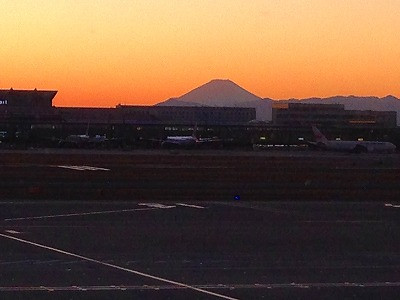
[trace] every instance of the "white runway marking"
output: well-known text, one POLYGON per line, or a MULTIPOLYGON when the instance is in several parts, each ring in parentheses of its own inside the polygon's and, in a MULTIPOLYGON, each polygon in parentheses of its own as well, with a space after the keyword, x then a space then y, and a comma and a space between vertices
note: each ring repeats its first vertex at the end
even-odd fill
MULTIPOLYGON (((311 283, 266 283, 262 284, 258 283, 252 284, 217 284, 197 285, 194 287, 201 289, 230 289, 228 290, 237 289, 278 289, 287 288, 291 289, 300 288, 300 289, 307 288, 322 288, 343 287, 347 288, 356 287, 400 287, 400 282, 339 282, 323 283, 313 282, 311 283)), ((74 291, 78 290, 85 291, 112 291, 119 290, 117 291, 132 290, 170 290, 185 289, 186 287, 171 285, 155 285, 129 286, 123 285, 119 286, 113 285, 107 286, 42 286, 20 287, 15 286, 9 287, 0 287, 0 292, 21 291, 74 291)))
POLYGON ((377 220, 310 220, 306 221, 300 221, 297 223, 321 223, 325 224, 334 223, 357 223, 355 224, 362 223, 385 223, 385 221, 377 220))
POLYGON ((387 207, 400 208, 400 205, 396 205, 388 203, 385 203, 385 207, 387 207))
POLYGON ((13 230, 5 230, 5 232, 12 234, 19 234, 22 233, 14 230, 13 230))
POLYGON ((176 205, 188 207, 200 209, 203 209, 206 208, 201 206, 188 204, 182 203, 175 203, 176 205))
POLYGON ((147 208, 126 209, 121 210, 117 210, 99 211, 90 212, 76 213, 64 214, 50 215, 40 216, 30 217, 12 218, 4 219, 4 221, 11 221, 24 220, 45 219, 51 218, 66 217, 79 216, 92 215, 107 214, 124 212, 141 211, 158 209, 155 207, 149 207, 147 208))
POLYGON ((216 201, 212 202, 214 205, 227 206, 233 207, 250 209, 260 211, 270 212, 272 213, 290 215, 294 215, 298 214, 294 211, 284 211, 279 209, 275 209, 270 207, 264 203, 261 205, 258 203, 253 204, 242 202, 238 200, 234 201, 226 202, 218 202, 216 201))
POLYGON ((161 164, 136 164, 135 167, 142 168, 161 169, 233 169, 233 167, 229 166, 210 166, 184 165, 179 165, 161 164))
POLYGON ((145 206, 153 208, 164 209, 174 208, 177 207, 173 205, 171 206, 172 205, 169 206, 157 203, 140 203, 137 205, 145 206))
POLYGON ((155 276, 145 273, 108 263, 98 260, 87 257, 62 250, 37 243, 19 238, 12 236, 0 233, 0 236, 26 244, 32 245, 41 248, 55 252, 74 257, 87 261, 106 266, 116 269, 135 274, 144 277, 163 282, 177 286, 183 287, 189 289, 194 290, 201 293, 211 295, 219 298, 233 300, 238 300, 238 299, 216 293, 210 291, 186 284, 155 276))
POLYGON ((58 165, 54 167, 69 169, 81 171, 110 171, 110 169, 98 167, 85 166, 69 165, 58 165))
POLYGON ((61 261, 59 260, 49 260, 45 261, 41 260, 34 260, 30 259, 28 260, 10 261, 8 261, 0 262, 0 265, 5 266, 3 265, 8 265, 25 264, 45 264, 58 263, 61 261))

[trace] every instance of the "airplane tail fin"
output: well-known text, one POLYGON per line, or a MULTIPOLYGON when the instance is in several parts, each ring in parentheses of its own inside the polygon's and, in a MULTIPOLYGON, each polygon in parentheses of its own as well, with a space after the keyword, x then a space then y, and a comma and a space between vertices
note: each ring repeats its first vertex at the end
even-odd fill
POLYGON ((196 123, 193 130, 192 137, 196 139, 197 139, 197 123, 196 123))
POLYGON ((89 136, 89 129, 90 123, 88 122, 86 131, 85 135, 86 133, 86 136, 89 136))
POLYGON ((312 128, 316 142, 319 143, 324 143, 324 144, 328 141, 326 137, 322 134, 316 126, 312 126, 312 128))

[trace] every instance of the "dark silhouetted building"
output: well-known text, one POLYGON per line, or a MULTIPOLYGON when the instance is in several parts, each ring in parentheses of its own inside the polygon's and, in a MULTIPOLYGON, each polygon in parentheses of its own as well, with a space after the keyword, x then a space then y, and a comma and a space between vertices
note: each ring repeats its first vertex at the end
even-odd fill
POLYGON ((118 105, 116 109, 120 110, 126 123, 134 123, 138 121, 145 120, 162 124, 176 124, 191 125, 196 124, 203 125, 240 125, 245 124, 256 118, 256 112, 255 108, 231 107, 204 107, 182 106, 128 106, 118 105))
POLYGON ((19 113, 23 114, 42 113, 47 113, 52 111, 52 99, 56 96, 57 91, 53 91, 25 90, 15 90, 12 89, 8 90, 0 90, 0 113, 19 113))
POLYGON ((239 125, 244 124, 256 118, 255 108, 226 107, 195 107, 153 106, 133 106, 119 105, 114 108, 91 108, 69 107, 52 107, 52 100, 58 91, 22 90, 0 90, 0 122, 4 124, 13 122, 38 123, 42 122, 46 123, 79 124, 86 123, 103 125, 106 124, 124 124, 151 125, 170 124, 191 125, 195 124, 204 125, 239 125))
POLYGON ((343 104, 317 104, 291 103, 285 105, 287 106, 274 107, 272 112, 273 124, 277 126, 305 127, 307 126, 316 125, 324 127, 349 127, 372 128, 392 128, 396 127, 396 111, 372 111, 350 110, 346 110, 343 104))
POLYGON ((52 101, 58 91, 23 90, 16 90, 10 89, 8 90, 0 90, 0 123, 2 127, 6 126, 19 125, 26 127, 32 124, 49 123, 56 123, 60 121, 60 119, 52 105, 52 101))

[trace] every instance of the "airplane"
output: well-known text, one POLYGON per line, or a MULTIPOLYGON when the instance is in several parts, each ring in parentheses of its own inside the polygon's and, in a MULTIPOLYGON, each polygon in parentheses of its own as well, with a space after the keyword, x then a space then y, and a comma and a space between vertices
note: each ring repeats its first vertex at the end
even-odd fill
POLYGON ((176 147, 187 147, 185 148, 195 147, 203 145, 222 145, 222 139, 218 138, 219 137, 202 138, 198 138, 197 135, 197 125, 194 126, 193 132, 191 136, 167 136, 166 139, 162 140, 161 143, 161 147, 163 148, 176 147))
POLYGON ((192 135, 186 136, 168 136, 163 139, 156 139, 140 138, 140 140, 152 143, 152 147, 153 146, 157 145, 163 148, 186 148, 188 149, 198 147, 206 146, 221 147, 223 142, 223 140, 217 137, 213 137, 203 138, 197 137, 197 125, 195 125, 192 135))
POLYGON ((89 136, 89 123, 88 125, 85 134, 81 134, 79 135, 73 134, 68 136, 64 139, 60 139, 58 143, 60 147, 66 146, 79 147, 93 147, 102 146, 106 144, 107 143, 112 143, 120 140, 122 139, 110 139, 105 136, 106 135, 101 135, 89 136))
POLYGON ((317 127, 312 126, 312 130, 315 138, 315 142, 308 142, 309 145, 318 149, 327 150, 338 151, 342 151, 356 153, 379 152, 383 152, 392 153, 396 150, 396 146, 390 142, 368 141, 349 141, 333 140, 329 140, 319 131, 317 127))
POLYGON ((89 123, 87 126, 86 133, 77 135, 78 134, 73 134, 68 136, 64 139, 59 139, 59 146, 82 146, 88 144, 90 140, 90 137, 88 133, 89 131, 89 123))

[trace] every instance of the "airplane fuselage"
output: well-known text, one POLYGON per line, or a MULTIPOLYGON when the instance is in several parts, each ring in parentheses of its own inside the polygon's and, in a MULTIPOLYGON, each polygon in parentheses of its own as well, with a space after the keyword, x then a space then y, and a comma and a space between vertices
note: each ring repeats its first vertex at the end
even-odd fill
POLYGON ((89 141, 90 137, 87 135, 69 135, 65 140, 65 142, 73 143, 77 143, 89 141))
POLYGON ((163 146, 171 145, 182 146, 187 146, 196 144, 197 140, 195 137, 191 136, 169 136, 160 144, 163 146))
POLYGON ((92 146, 99 145, 104 143, 108 140, 105 136, 97 135, 93 137, 89 137, 91 136, 84 134, 86 135, 70 135, 65 138, 66 139, 59 142, 61 146, 62 145, 83 146, 92 146))
POLYGON ((389 142, 367 141, 326 141, 323 145, 326 150, 340 151, 369 152, 395 152, 396 146, 389 142))
POLYGON ((396 146, 390 142, 368 141, 349 141, 333 140, 329 140, 313 125, 312 128, 316 142, 309 143, 311 146, 323 149, 325 150, 342 151, 361 153, 362 152, 385 152, 390 153, 396 151, 396 146))

